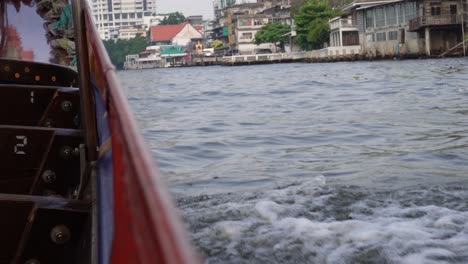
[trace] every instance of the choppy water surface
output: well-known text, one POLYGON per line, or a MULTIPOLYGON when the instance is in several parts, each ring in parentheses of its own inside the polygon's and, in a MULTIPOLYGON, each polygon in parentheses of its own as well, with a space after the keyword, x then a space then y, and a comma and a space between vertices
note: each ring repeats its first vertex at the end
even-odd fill
POLYGON ((119 73, 131 104, 163 174, 176 198, 190 229, 194 243, 208 263, 468 263, 468 59, 448 59, 441 60, 397 61, 321 64, 289 64, 239 67, 206 67, 150 70, 119 73))

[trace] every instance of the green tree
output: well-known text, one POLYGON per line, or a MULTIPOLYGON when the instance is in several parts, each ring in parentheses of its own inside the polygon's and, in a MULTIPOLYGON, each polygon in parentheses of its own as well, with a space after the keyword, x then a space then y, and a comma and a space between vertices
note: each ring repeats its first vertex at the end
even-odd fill
POLYGON ((134 39, 124 40, 119 39, 115 41, 111 40, 104 41, 104 45, 107 51, 112 62, 116 67, 118 69, 122 69, 127 55, 134 54, 138 54, 146 49, 147 43, 147 39, 141 35, 137 35, 134 39))
POLYGON ((186 21, 186 19, 184 15, 182 13, 178 12, 173 12, 175 13, 171 13, 166 17, 159 23, 162 25, 170 25, 179 24, 185 21, 186 21))
POLYGON ((263 43, 274 43, 276 47, 278 43, 281 50, 284 50, 284 44, 289 41, 289 36, 285 35, 291 32, 290 26, 286 24, 278 22, 273 23, 269 23, 263 26, 256 34, 254 40, 255 44, 259 45, 263 43))
POLYGON ((299 12, 301 8, 308 0, 297 0, 293 2, 292 1, 290 12, 292 17, 295 17, 299 12))
MULTIPOLYGON (((353 0, 327 0, 328 5, 333 9, 340 10, 341 10, 347 5, 353 2, 353 0)), ((310 0, 296 0, 292 2, 291 6, 291 10, 290 12, 292 17, 295 17, 299 12, 302 6, 308 2, 310 0)))
POLYGON ((308 50, 322 48, 324 43, 329 40, 329 29, 328 20, 339 15, 339 13, 331 8, 328 3, 322 0, 308 0, 300 9, 298 14, 294 17, 295 21, 297 34, 296 43, 302 48, 308 50))

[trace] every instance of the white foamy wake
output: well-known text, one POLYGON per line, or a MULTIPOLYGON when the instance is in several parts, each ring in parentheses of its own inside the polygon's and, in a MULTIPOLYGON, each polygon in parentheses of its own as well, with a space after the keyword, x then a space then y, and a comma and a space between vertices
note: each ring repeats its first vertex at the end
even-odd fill
POLYGON ((355 187, 327 187, 320 178, 312 181, 262 193, 237 194, 188 199, 181 199, 180 205, 192 230, 194 241, 206 258, 206 263, 409 263, 468 263, 468 192, 460 186, 428 187, 421 187, 391 192, 373 192, 355 187))

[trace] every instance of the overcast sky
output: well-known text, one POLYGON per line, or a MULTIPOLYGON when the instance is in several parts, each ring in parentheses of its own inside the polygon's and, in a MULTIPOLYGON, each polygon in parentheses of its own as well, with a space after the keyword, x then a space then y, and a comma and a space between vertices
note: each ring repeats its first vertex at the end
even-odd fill
POLYGON ((179 11, 182 12, 185 16, 196 15, 203 15, 204 19, 213 18, 214 14, 212 0, 157 0, 157 13, 167 13, 179 11))

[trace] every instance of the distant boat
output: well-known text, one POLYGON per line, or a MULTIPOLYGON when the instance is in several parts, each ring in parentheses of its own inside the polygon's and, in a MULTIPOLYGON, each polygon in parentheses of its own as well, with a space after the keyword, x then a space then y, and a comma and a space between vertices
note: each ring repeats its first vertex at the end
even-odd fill
POLYGON ((112 65, 94 26, 87 2, 83 0, 73 0, 72 6, 67 0, 0 0, 0 155, 1 159, 0 192, 0 263, 54 264, 109 263, 199 263, 198 258, 189 241, 188 236, 167 190, 157 172, 124 96, 112 65))

